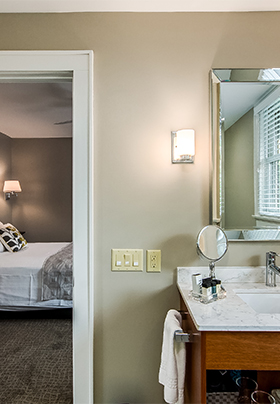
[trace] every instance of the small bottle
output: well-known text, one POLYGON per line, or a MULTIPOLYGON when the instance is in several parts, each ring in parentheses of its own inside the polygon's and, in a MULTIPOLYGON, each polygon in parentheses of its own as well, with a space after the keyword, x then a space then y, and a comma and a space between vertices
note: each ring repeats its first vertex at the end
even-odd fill
POLYGON ((212 294, 211 278, 204 278, 202 281, 202 295, 207 298, 211 296, 212 294))
POLYGON ((221 291, 221 280, 217 279, 216 280, 216 292, 218 295, 221 291))
POLYGON ((217 280, 215 279, 213 279, 211 280, 212 294, 216 296, 217 294, 216 288, 217 282, 217 280))
POLYGON ((202 275, 199 273, 192 275, 192 279, 193 295, 195 296, 199 296, 201 293, 202 275))

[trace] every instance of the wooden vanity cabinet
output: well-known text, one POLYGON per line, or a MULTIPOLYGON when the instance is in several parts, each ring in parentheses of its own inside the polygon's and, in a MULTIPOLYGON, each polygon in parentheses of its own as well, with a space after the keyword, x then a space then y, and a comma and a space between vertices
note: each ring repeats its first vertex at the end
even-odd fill
POLYGON ((186 364, 185 403, 198 404, 206 404, 206 376, 207 370, 216 370, 221 369, 232 370, 236 369, 241 370, 257 370, 258 377, 257 378, 259 389, 269 391, 273 388, 280 388, 280 332, 256 332, 198 331, 195 326, 189 314, 182 298, 181 299, 181 310, 187 313, 183 318, 183 330, 193 334, 193 342, 185 344, 187 353, 186 364))

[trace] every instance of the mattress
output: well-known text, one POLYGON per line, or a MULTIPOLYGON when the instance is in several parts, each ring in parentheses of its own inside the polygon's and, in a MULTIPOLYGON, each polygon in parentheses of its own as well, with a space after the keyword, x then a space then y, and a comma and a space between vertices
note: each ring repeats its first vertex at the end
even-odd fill
POLYGON ((54 299, 54 300, 41 301, 42 295, 42 273, 41 269, 45 260, 50 256, 56 253, 70 243, 58 242, 60 243, 29 243, 27 248, 15 253, 11 253, 7 251, 0 254, 0 310, 17 310, 40 309, 63 308, 68 308, 72 307, 72 301, 54 299))

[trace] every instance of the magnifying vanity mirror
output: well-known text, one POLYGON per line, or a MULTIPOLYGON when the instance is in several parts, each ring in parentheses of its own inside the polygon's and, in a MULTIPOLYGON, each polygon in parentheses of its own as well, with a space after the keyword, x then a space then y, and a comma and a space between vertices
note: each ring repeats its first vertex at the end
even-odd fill
POLYGON ((280 67, 271 69, 215 69, 211 71, 211 99, 212 187, 210 218, 210 223, 218 225, 224 230, 229 240, 243 240, 247 241, 266 240, 280 240, 280 67))
POLYGON ((197 240, 197 250, 199 255, 209 261, 210 272, 209 276, 213 279, 215 278, 215 263, 223 258, 227 251, 228 247, 228 242, 227 237, 225 233, 222 229, 215 225, 208 225, 201 230, 198 235, 197 240))

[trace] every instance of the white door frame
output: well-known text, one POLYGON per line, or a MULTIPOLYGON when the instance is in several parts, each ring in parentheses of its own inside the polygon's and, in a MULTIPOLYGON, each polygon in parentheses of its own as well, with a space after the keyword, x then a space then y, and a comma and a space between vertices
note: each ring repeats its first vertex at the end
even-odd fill
POLYGON ((74 278, 73 301, 73 394, 74 404, 93 404, 93 326, 94 322, 93 301, 93 279, 94 267, 93 255, 94 251, 93 234, 94 217, 93 202, 93 51, 0 51, 0 76, 10 78, 17 75, 24 77, 25 72, 28 77, 34 73, 38 76, 60 72, 70 72, 73 76, 73 203, 73 258, 74 278))

